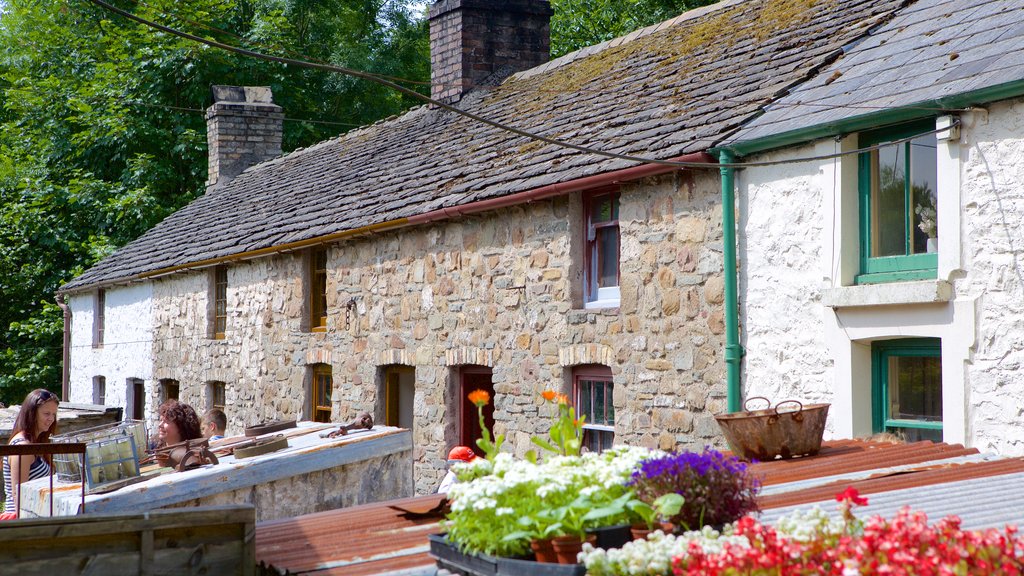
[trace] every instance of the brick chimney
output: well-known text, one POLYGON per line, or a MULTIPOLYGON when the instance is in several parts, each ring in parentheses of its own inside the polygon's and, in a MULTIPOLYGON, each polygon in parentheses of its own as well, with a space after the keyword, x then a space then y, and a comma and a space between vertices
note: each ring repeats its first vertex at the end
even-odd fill
POLYGON ((437 0, 429 11, 432 74, 432 97, 446 103, 456 102, 468 91, 501 68, 521 71, 546 63, 550 57, 550 18, 553 13, 548 0, 437 0))
POLYGON ((211 88, 214 103, 206 110, 207 130, 209 154, 207 188, 225 184, 248 167, 281 155, 283 116, 282 108, 272 103, 272 95, 270 87, 215 86, 211 88))

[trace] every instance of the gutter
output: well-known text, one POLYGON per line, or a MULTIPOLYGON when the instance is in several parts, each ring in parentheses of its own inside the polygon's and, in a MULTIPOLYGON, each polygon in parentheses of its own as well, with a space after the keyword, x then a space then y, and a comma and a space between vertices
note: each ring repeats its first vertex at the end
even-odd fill
MULTIPOLYGON (((726 333, 725 358, 727 373, 727 412, 740 412, 742 391, 741 382, 741 363, 744 351, 739 342, 739 316, 737 290, 737 282, 738 270, 736 262, 737 246, 735 212, 735 168, 728 166, 721 167, 723 243, 724 301, 724 310, 726 333)), ((721 150, 719 158, 721 164, 732 164, 736 159, 730 150, 721 150)))
MULTIPOLYGON (((203 268, 229 262, 251 259, 278 253, 292 251, 354 237, 416 225, 424 224, 441 220, 544 199, 590 188, 672 172, 684 168, 663 164, 645 164, 581 178, 563 183, 558 183, 506 196, 472 202, 463 205, 439 209, 410 217, 397 219, 285 244, 172 266, 113 280, 91 283, 66 290, 59 290, 57 294, 67 294, 150 279, 186 270, 203 268)), ((673 162, 685 162, 714 163, 716 158, 704 152, 699 152, 668 159, 673 162)))
POLYGON ((709 151, 717 154, 727 149, 740 157, 839 135, 932 117, 994 102, 1024 96, 1024 79, 1022 79, 946 97, 926 100, 903 106, 891 108, 857 116, 748 140, 722 144, 709 151))
MULTIPOLYGON (((454 217, 532 202, 573 192, 671 172, 684 168, 662 164, 643 164, 638 166, 581 178, 563 183, 557 183, 514 194, 436 210, 407 218, 409 225, 423 224, 454 217)), ((690 162, 715 163, 714 157, 704 152, 699 152, 668 159, 672 162, 690 162)))
POLYGON ((56 302, 63 312, 63 334, 62 367, 62 387, 61 400, 65 402, 69 400, 70 349, 71 341, 71 321, 72 317, 70 309, 66 302, 63 294, 59 293, 55 295, 56 302))

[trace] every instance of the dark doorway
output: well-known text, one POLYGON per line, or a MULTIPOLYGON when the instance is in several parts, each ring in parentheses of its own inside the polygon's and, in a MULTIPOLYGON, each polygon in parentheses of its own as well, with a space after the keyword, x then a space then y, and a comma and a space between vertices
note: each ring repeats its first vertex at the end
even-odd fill
POLYGON ((476 390, 483 390, 487 392, 491 400, 483 409, 484 421, 488 429, 493 431, 494 423, 494 388, 491 377, 491 368, 482 366, 468 366, 462 368, 460 372, 460 406, 461 422, 459 439, 461 444, 469 447, 480 456, 483 456, 483 452, 477 445, 476 440, 482 437, 477 408, 468 398, 468 394, 476 390))

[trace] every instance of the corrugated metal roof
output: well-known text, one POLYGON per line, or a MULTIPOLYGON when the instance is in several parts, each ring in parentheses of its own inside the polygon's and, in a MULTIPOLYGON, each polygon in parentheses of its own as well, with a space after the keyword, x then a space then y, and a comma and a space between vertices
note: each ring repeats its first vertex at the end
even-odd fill
POLYGON ((439 532, 438 522, 442 517, 441 513, 407 514, 399 510, 427 511, 442 502, 443 495, 431 495, 390 501, 260 523, 256 527, 256 561, 288 574, 303 574, 359 576, 400 572, 433 565, 434 561, 429 556, 428 534, 439 532))
MULTIPOLYGON (((764 489, 760 500, 763 522, 772 523, 784 514, 816 505, 838 516, 834 496, 850 485, 869 498, 869 505, 857 510, 860 518, 876 514, 891 517, 905 505, 928 514, 932 521, 953 513, 961 517, 963 528, 1001 527, 1007 523, 1024 525, 1024 458, 1004 458, 980 454, 976 450, 958 445, 924 442, 905 444, 859 440, 825 441, 819 455, 752 464, 754 472, 762 477, 764 489)), ((371 574, 427 574, 433 561, 428 554, 427 534, 439 532, 440 513, 412 519, 398 509, 427 510, 442 501, 440 495, 430 495, 257 524, 256 531, 256 559, 287 573, 359 576, 371 574)))

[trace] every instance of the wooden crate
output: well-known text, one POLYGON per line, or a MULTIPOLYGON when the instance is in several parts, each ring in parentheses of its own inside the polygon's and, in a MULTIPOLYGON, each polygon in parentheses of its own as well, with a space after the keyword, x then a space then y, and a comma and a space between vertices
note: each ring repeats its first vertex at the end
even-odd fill
POLYGON ((79 516, 31 519, 6 522, 0 528, 0 575, 43 576, 82 574, 161 575, 210 574, 251 576, 255 574, 255 552, 254 543, 255 509, 248 505, 232 505, 160 510, 143 513, 87 514, 79 516))

